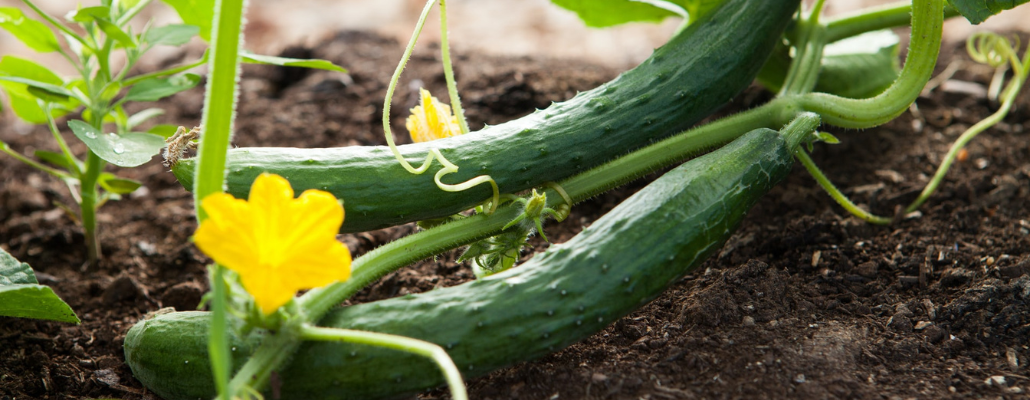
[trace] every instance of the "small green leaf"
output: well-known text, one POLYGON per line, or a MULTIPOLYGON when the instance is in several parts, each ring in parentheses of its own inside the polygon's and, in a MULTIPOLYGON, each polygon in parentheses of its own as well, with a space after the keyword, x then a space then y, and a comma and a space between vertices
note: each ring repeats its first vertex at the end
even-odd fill
POLYGON ((151 128, 146 132, 150 133, 155 134, 164 138, 164 139, 168 139, 176 133, 178 126, 169 124, 160 124, 151 128))
POLYGON ((551 0, 554 4, 576 13, 587 26, 600 28, 612 26, 630 22, 651 22, 656 23, 677 14, 645 3, 626 0, 551 0))
POLYGON ((164 26, 153 28, 146 32, 143 39, 146 43, 153 45, 158 45, 179 46, 187 43, 192 37, 196 36, 200 32, 200 28, 194 25, 178 24, 173 24, 164 26))
POLYGON ((68 12, 65 17, 69 21, 87 24, 95 21, 98 19, 107 19, 110 15, 110 8, 105 6, 94 6, 90 7, 81 8, 68 12))
POLYGON ((41 88, 38 86, 27 86, 27 91, 37 98, 49 103, 62 103, 70 100, 70 96, 63 93, 59 93, 49 90, 41 88))
POLYGON ((949 0, 949 3, 972 24, 978 24, 990 17, 1003 11, 1014 8, 1022 4, 1026 3, 1030 0, 949 0))
MULTIPOLYGON (((43 66, 29 60, 13 56, 4 56, 0 61, 0 87, 9 95, 11 107, 19 118, 35 124, 41 124, 47 121, 42 109, 37 102, 39 91, 30 92, 27 87, 32 86, 55 95, 71 96, 72 92, 62 87, 62 82, 61 78, 43 66)), ((71 98, 64 102, 58 102, 61 107, 53 113, 55 117, 63 115, 69 110, 76 108, 79 104, 77 100, 71 98)), ((48 100, 53 98, 42 98, 48 100)))
POLYGON ((123 47, 128 48, 135 48, 136 44, 133 39, 132 36, 122 30, 116 25, 106 18, 101 19, 99 18, 95 21, 100 28, 107 36, 115 41, 123 47))
POLYGON ((817 131, 816 134, 818 140, 824 142, 828 144, 839 144, 840 140, 836 137, 830 133, 821 131, 817 131))
POLYGON ((336 71, 346 73, 347 70, 326 60, 316 59, 300 59, 261 55, 244 51, 240 54, 245 63, 260 64, 317 69, 336 71))
POLYGON ((131 130, 140 124, 151 118, 164 114, 164 110, 157 108, 148 108, 137 113, 129 117, 126 122, 126 129, 131 130))
POLYGON ((98 184, 105 190, 112 193, 122 195, 131 193, 141 187, 142 183, 131 179, 121 178, 109 173, 103 173, 98 179, 98 184))
POLYGON ((45 162, 56 166, 61 167, 67 170, 71 170, 74 168, 69 162, 67 157, 62 153, 53 152, 42 150, 36 150, 34 153, 35 157, 45 162))
POLYGON ((0 251, 0 316, 42 319, 74 323, 81 322, 69 305, 62 300, 48 287, 39 284, 33 272, 28 264, 20 262, 1 248, 0 251))
POLYGON ((198 84, 201 79, 199 75, 189 73, 185 73, 167 78, 159 78, 157 77, 144 80, 137 83, 130 88, 123 101, 156 101, 179 92, 192 88, 198 84))
POLYGON ((132 132, 120 135, 112 133, 104 134, 85 122, 74 120, 70 120, 68 125, 76 136, 81 140, 99 157, 113 164, 123 167, 134 167, 145 163, 151 159, 166 145, 162 137, 153 134, 132 132))
POLYGON ((815 90, 851 98, 865 98, 872 97, 882 92, 896 80, 900 70, 898 54, 900 38, 890 30, 882 30, 867 33, 835 42, 825 47, 820 74, 815 90))
POLYGON ((0 27, 8 31, 28 47, 38 52, 44 53, 58 51, 60 46, 53 31, 41 22, 33 19, 27 18, 20 9, 11 7, 0 7, 0 27))
POLYGON ((210 41, 211 28, 214 15, 214 0, 162 0, 175 10, 185 24, 192 25, 199 28, 199 36, 206 41, 210 41))

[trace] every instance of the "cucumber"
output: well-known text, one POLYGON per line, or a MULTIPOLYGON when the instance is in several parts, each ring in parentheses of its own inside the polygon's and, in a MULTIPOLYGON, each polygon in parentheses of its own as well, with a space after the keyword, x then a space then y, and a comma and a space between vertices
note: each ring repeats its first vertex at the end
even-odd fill
MULTIPOLYGON (((755 202, 790 171, 799 135, 792 134, 789 145, 777 131, 759 129, 748 133, 720 149, 679 166, 642 189, 566 243, 556 245, 515 269, 454 287, 332 310, 319 325, 391 333, 431 341, 445 348, 459 368, 471 377, 561 349, 585 338, 650 301, 721 246, 755 202)), ((442 384, 438 370, 423 358, 399 352, 356 345, 321 343, 304 343, 287 368, 279 372, 280 391, 283 399, 345 398, 362 399, 392 397, 442 384)), ((211 398, 214 394, 206 351, 207 312, 171 313, 139 322, 128 332, 124 343, 125 357, 135 376, 150 390, 167 399, 211 398)), ((243 339, 233 338, 237 366, 263 339, 257 333, 243 339)))
MULTIPOLYGON (((675 36, 640 65, 601 86, 523 118, 466 135, 422 143, 400 146, 402 155, 417 166, 434 147, 461 168, 459 172, 443 178, 449 183, 458 183, 479 175, 491 175, 502 193, 514 193, 580 173, 650 143, 682 131, 718 109, 751 83, 798 7, 799 0, 729 0, 675 36)), ((485 184, 456 194, 438 190, 432 178, 439 164, 423 175, 412 175, 403 169, 386 146, 358 146, 326 149, 270 148, 239 148, 228 151, 227 192, 244 199, 255 177, 265 171, 286 177, 298 193, 311 188, 329 191, 346 202, 347 215, 342 232, 366 231, 421 220, 443 217, 468 209, 491 197, 490 189, 485 184)), ((173 165, 172 171, 185 188, 192 189, 196 161, 186 158, 173 165)))

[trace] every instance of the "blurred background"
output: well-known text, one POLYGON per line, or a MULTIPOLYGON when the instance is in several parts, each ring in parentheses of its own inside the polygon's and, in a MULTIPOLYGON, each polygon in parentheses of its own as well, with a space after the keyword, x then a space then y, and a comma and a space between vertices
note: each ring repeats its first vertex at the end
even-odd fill
MULTIPOLYGON (((629 68, 648 56, 652 49, 664 43, 677 27, 679 21, 671 18, 660 24, 632 24, 606 29, 586 28, 573 13, 551 4, 550 0, 451 0, 448 6, 452 47, 459 51, 517 56, 538 56, 579 59, 616 68, 629 68)), ((250 0, 245 40, 247 49, 262 54, 277 54, 289 45, 311 45, 335 31, 346 29, 370 30, 405 43, 409 37, 425 0, 250 0)), ((946 23, 945 34, 947 41, 963 40, 970 32, 978 29, 1003 30, 1030 30, 1030 6, 1024 6, 993 17, 983 24, 974 27, 959 17, 946 23)), ((52 62, 33 53, 8 34, 0 32, 0 54, 13 54, 25 56, 52 66, 62 66, 66 63, 55 55, 52 62)), ((828 0, 826 12, 832 15, 890 2, 883 0, 828 0)), ((88 0, 36 0, 37 4, 52 15, 61 17, 78 4, 89 6, 100 2, 88 0)), ((156 0, 137 20, 144 21, 148 16, 166 24, 177 19, 173 10, 156 0)), ((439 27, 434 12, 423 33, 421 44, 439 40, 439 27)), ((28 9, 20 0, 0 0, 0 5, 28 9)), ((166 58, 177 54, 177 49, 163 49, 166 58)), ((159 53, 144 58, 158 62, 163 58, 159 53)), ((69 69, 61 71, 68 74, 74 72, 69 69)))

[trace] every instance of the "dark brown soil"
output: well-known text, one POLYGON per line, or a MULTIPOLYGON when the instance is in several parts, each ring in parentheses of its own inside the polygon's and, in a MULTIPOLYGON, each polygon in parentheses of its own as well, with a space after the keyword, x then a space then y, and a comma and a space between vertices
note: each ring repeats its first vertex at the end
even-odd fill
MULTIPOLYGON (((1026 145, 1030 102, 1026 89, 1009 117, 968 146, 968 159, 958 163, 919 217, 905 219, 889 227, 870 226, 851 217, 829 199, 800 166, 758 205, 722 251, 653 302, 583 342, 549 356, 468 381, 473 399, 891 398, 1022 398, 1030 388, 1030 214, 1030 146, 1026 145)), ((105 259, 99 270, 84 269, 83 237, 75 223, 51 202, 71 202, 65 186, 7 156, 0 159, 0 245, 35 268, 42 283, 52 286, 84 320, 80 326, 0 317, 0 399, 152 398, 123 363, 121 346, 125 331, 148 312, 164 307, 194 309, 205 289, 204 258, 187 240, 194 228, 192 198, 157 161, 117 173, 145 182, 146 189, 103 207, 100 216, 105 259)), ((327 58, 350 69, 349 76, 258 67, 245 69, 235 145, 317 147, 381 144, 381 102, 386 82, 401 52, 398 43, 361 32, 343 32, 315 49, 295 49, 300 55, 327 58)), ((843 144, 818 146, 814 157, 828 175, 856 201, 886 215, 913 199, 957 135, 997 107, 981 97, 938 90, 918 101, 921 118, 907 113, 882 128, 837 133, 843 144)), ((463 98, 474 127, 508 120, 609 80, 618 72, 564 60, 506 59, 463 54, 457 61, 463 98)), ((471 279, 471 273, 449 254, 390 275, 356 298, 360 301, 418 292, 471 279)), ((396 97, 394 127, 399 131, 419 85, 443 94, 442 68, 432 50, 418 51, 396 97)), ((577 206, 566 223, 547 225, 548 237, 563 242, 644 184, 639 182, 577 206)), ((7 120, 0 124, 0 137, 20 152, 57 148, 46 131, 7 120)), ((192 126, 199 120, 203 92, 194 90, 158 104, 168 110, 161 122, 192 126)), ((413 230, 408 226, 342 237, 357 255, 413 230)), ((990 70, 971 68, 959 72, 956 79, 987 85, 990 70)), ((726 111, 742 109, 767 96, 753 88, 726 111)), ((419 396, 426 399, 447 397, 438 389, 419 396)), ((954 58, 946 50, 939 71, 954 58)))

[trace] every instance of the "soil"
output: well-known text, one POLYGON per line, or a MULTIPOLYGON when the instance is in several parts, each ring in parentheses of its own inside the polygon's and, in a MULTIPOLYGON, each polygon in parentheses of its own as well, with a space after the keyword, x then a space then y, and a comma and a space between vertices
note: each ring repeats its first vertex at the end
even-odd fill
MULTIPOLYGON (((1030 215, 1030 146, 1026 146, 1030 99, 1025 89, 1005 121, 977 137, 920 214, 886 227, 872 226, 849 216, 824 193, 800 166, 756 207, 721 251, 648 305, 580 343, 543 358, 467 381, 473 399, 891 398, 1022 398, 1030 388, 1030 215)), ((82 318, 81 326, 0 317, 0 399, 155 399, 131 375, 120 350, 126 330, 147 313, 163 307, 194 310, 207 286, 203 267, 207 261, 187 240, 195 228, 192 198, 157 159, 139 168, 110 170, 145 183, 145 189, 103 206, 100 216, 104 260, 98 269, 86 268, 82 230, 53 202, 71 203, 65 186, 7 156, 0 159, 0 245, 33 266, 42 284, 50 285, 82 318)), ((349 75, 260 67, 245 68, 234 145, 316 147, 384 144, 379 122, 385 84, 402 50, 397 42, 362 32, 342 32, 316 47, 288 49, 287 55, 326 58, 350 69, 349 75)), ((853 200, 884 216, 915 198, 956 136, 998 107, 979 93, 992 78, 989 68, 967 67, 953 78, 970 84, 941 87, 918 100, 918 108, 879 128, 860 131, 834 131, 842 144, 818 146, 813 158, 853 200)), ((609 80, 619 72, 568 60, 513 59, 462 54, 456 60, 461 91, 473 128, 509 120, 609 80)), ((453 253, 392 273, 353 300, 366 301, 449 286, 471 279, 469 268, 455 264, 453 253)), ((414 105, 419 85, 444 94, 442 69, 433 49, 418 50, 396 96, 394 128, 403 133, 404 110, 414 105)), ((548 237, 562 243, 647 182, 639 181, 576 206, 566 223, 546 225, 548 237)), ((4 119, 0 137, 26 155, 37 149, 58 150, 47 130, 4 119)), ((198 88, 156 104, 168 111, 158 122, 191 126, 199 123, 203 94, 198 88)), ((340 237, 358 255, 415 229, 411 225, 340 237)), ((754 106, 770 96, 759 88, 751 88, 725 109, 723 114, 754 106)), ((966 55, 957 47, 945 49, 937 71, 966 55)), ((449 397, 439 388, 419 395, 423 400, 449 397)), ((86 148, 65 132, 75 152, 82 155, 86 148)), ((532 242, 538 251, 547 245, 537 238, 532 242)))

